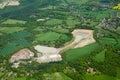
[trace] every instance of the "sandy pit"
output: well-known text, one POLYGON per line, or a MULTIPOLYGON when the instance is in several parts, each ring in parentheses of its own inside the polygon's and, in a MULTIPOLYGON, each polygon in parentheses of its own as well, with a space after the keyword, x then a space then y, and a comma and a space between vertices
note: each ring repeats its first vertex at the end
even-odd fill
POLYGON ((4 2, 0 3, 0 9, 2 9, 6 6, 16 6, 20 5, 19 1, 2 1, 4 2))
POLYGON ((40 45, 38 45, 34 47, 36 51, 37 49, 38 53, 38 54, 42 54, 42 55, 34 59, 38 62, 41 63, 49 62, 60 61, 62 60, 62 58, 60 54, 61 53, 65 51, 70 49, 82 47, 95 42, 95 39, 93 37, 93 30, 78 29, 74 30, 72 33, 73 37, 72 41, 68 42, 70 44, 65 44, 64 46, 60 48, 48 47, 40 45))

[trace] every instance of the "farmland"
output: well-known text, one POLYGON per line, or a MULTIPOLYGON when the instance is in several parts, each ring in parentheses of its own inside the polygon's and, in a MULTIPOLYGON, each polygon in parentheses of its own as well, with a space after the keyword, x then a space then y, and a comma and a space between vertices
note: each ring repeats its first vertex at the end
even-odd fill
POLYGON ((19 39, 29 37, 31 36, 31 33, 27 31, 23 30, 23 31, 16 32, 12 34, 13 37, 17 39, 19 39))
POLYGON ((101 39, 100 37, 100 43, 104 45, 113 45, 117 44, 116 40, 113 38, 102 37, 101 39))
POLYGON ((4 55, 5 54, 11 54, 22 48, 27 47, 31 44, 26 40, 24 39, 19 39, 21 40, 17 40, 9 42, 8 44, 4 46, 4 47, 0 52, 0 54, 4 55))
POLYGON ((94 60, 98 62, 103 62, 105 59, 105 54, 106 50, 104 50, 94 56, 93 59, 94 60))
POLYGON ((49 78, 52 80, 73 80, 71 78, 67 77, 64 73, 58 72, 51 74, 44 74, 44 77, 49 78))
POLYGON ((1 32, 9 34, 12 33, 24 30, 26 28, 22 27, 1 27, 0 30, 1 32))
POLYGON ((75 0, 66 0, 70 3, 73 3, 81 5, 87 2, 89 0, 83 0, 85 1, 81 0, 83 1, 75 0))
POLYGON ((48 33, 40 34, 36 35, 36 36, 35 40, 38 41, 54 41, 59 39, 60 38, 66 40, 67 38, 67 36, 65 35, 54 32, 46 32, 48 33))
POLYGON ((102 74, 96 75, 88 73, 88 74, 85 75, 85 80, 117 80, 115 79, 117 78, 113 77, 106 75, 102 74))
POLYGON ((62 20, 58 19, 51 19, 47 21, 46 21, 45 25, 52 25, 50 26, 54 25, 57 25, 62 24, 62 20))
POLYGON ((97 43, 93 43, 93 44, 88 45, 81 48, 72 49, 68 51, 65 52, 66 56, 66 60, 69 61, 73 61, 83 57, 88 56, 95 50, 100 47, 99 46, 97 43))
MULTIPOLYGON (((12 0, 0 0, 0 80, 116 80, 120 80, 120 68, 119 70, 120 64, 120 10, 115 10, 112 8, 120 3, 119 0, 63 0, 19 0, 15 2, 12 0), (10 59, 16 52, 21 51, 18 53, 23 53, 27 55, 20 58, 20 60, 13 62, 15 63, 10 63, 10 59), (36 54, 28 59, 27 57, 30 55, 29 52, 25 51, 26 48, 36 54), (19 67, 17 63, 17 62, 19 62, 19 67)), ((17 54, 19 58, 22 55, 17 54)))
POLYGON ((5 21, 1 24, 25 24, 27 22, 25 21, 17 20, 11 19, 9 19, 5 21))

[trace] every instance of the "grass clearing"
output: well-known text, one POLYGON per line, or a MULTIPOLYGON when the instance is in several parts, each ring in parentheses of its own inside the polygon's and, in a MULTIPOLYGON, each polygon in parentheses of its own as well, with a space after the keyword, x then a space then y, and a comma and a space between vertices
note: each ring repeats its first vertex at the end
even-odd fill
POLYGON ((96 75, 89 73, 87 73, 86 75, 85 73, 84 80, 116 80, 116 78, 114 77, 103 74, 96 75))
POLYGON ((46 21, 45 25, 50 25, 50 26, 62 24, 62 20, 58 19, 51 19, 47 21, 46 21))
POLYGON ((114 38, 102 37, 100 39, 99 37, 99 42, 104 45, 113 45, 117 44, 116 40, 114 38))
POLYGON ((79 23, 80 22, 76 19, 73 19, 75 18, 71 16, 69 17, 68 18, 66 21, 67 24, 70 28, 76 26, 74 25, 79 23))
POLYGON ((65 52, 66 56, 66 60, 69 61, 73 61, 78 59, 82 57, 90 55, 93 51, 99 48, 99 45, 96 43, 92 43, 94 44, 91 44, 81 48, 72 49, 65 52))
POLYGON ((80 5, 84 4, 90 0, 66 0, 71 4, 75 3, 73 4, 79 4, 80 5))
POLYGON ((27 22, 25 21, 19 20, 9 19, 5 21, 1 24, 25 24, 27 22))
POLYGON ((110 12, 114 11, 110 9, 109 10, 99 11, 84 11, 84 13, 81 9, 79 12, 79 14, 80 14, 85 17, 90 18, 96 18, 98 20, 105 18, 109 18, 110 14, 109 16, 110 12))
POLYGON ((117 79, 120 80, 120 68, 117 68, 117 79))
POLYGON ((50 78, 50 80, 73 80, 64 74, 65 73, 60 72, 56 72, 52 74, 44 74, 45 79, 46 78, 50 78))
POLYGON ((25 31, 22 31, 16 32, 12 34, 13 37, 19 39, 29 37, 31 36, 31 33, 27 31, 23 30, 25 31))
POLYGON ((20 27, 1 27, 0 30, 1 32, 9 34, 12 33, 24 30, 26 28, 20 27))
POLYGON ((13 41, 10 42, 5 46, 4 47, 0 52, 0 55, 6 54, 10 54, 15 52, 20 49, 26 47, 27 47, 31 44, 26 40, 24 39, 21 39, 13 41))
POLYGON ((54 32, 46 32, 48 33, 40 34, 36 35, 36 36, 35 40, 38 41, 53 41, 57 40, 61 38, 63 39, 67 39, 68 38, 67 35, 61 34, 54 32))
POLYGON ((64 33, 69 33, 69 30, 67 29, 61 28, 57 29, 55 28, 51 28, 49 29, 55 32, 64 33))
POLYGON ((106 49, 102 51, 94 56, 93 59, 94 60, 98 62, 103 62, 105 59, 105 55, 106 49))

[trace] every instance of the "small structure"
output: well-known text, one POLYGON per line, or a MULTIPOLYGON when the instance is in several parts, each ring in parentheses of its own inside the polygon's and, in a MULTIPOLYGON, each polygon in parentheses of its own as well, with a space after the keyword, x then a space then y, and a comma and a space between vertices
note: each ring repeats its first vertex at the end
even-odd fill
POLYGON ((87 69, 87 70, 88 73, 92 73, 94 69, 90 67, 87 69))
POLYGON ((23 49, 17 52, 11 57, 9 61, 11 62, 9 63, 14 63, 16 61, 28 59, 32 58, 34 55, 34 53, 28 49, 23 49))

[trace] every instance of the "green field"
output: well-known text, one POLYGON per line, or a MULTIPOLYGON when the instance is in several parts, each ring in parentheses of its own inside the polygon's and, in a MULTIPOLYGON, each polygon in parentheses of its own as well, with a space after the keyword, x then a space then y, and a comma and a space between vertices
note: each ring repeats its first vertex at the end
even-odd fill
POLYGON ((69 33, 69 30, 67 29, 61 28, 57 29, 55 28, 51 28, 49 29, 55 32, 64 33, 69 33))
POLYGON ((98 62, 103 62, 105 59, 105 55, 106 49, 102 51, 94 56, 93 59, 94 60, 98 62))
POLYGON ((78 59, 82 57, 90 55, 93 51, 99 48, 99 45, 96 43, 92 43, 94 44, 91 44, 81 48, 72 49, 65 52, 66 56, 66 60, 69 61, 73 61, 78 59))
POLYGON ((100 39, 99 37, 99 42, 103 45, 112 45, 110 46, 117 44, 116 40, 114 38, 102 37, 100 39))
POLYGON ((51 19, 47 21, 46 21, 45 25, 50 25, 50 26, 62 24, 62 20, 58 19, 51 19))
POLYGON ((31 33, 27 31, 23 30, 25 31, 21 31, 13 33, 12 36, 15 38, 21 39, 22 38, 30 37, 31 35, 31 33))
POLYGON ((84 12, 81 10, 79 10, 79 14, 80 14, 85 17, 90 18, 94 18, 98 20, 105 18, 109 18, 110 14, 109 16, 110 12, 114 11, 112 10, 97 11, 84 11, 84 12))
POLYGON ((68 26, 69 27, 71 27, 69 28, 76 26, 74 25, 79 23, 79 20, 75 19, 73 18, 75 17, 69 16, 67 20, 66 21, 66 22, 68 26))
POLYGON ((90 73, 88 73, 84 76, 84 80, 116 80, 116 78, 114 77, 102 74, 95 75, 90 73))
MULTIPOLYGON (((20 78, 16 78, 13 80, 28 80, 26 77, 21 77, 20 78)), ((34 78, 30 78, 29 80, 35 80, 34 78)))
POLYGON ((38 41, 53 41, 57 40, 61 38, 62 39, 67 39, 68 38, 67 35, 61 34, 54 32, 47 32, 43 34, 40 34, 36 35, 36 36, 35 40, 38 41))
POLYGON ((1 55, 5 54, 9 54, 13 53, 22 48, 27 47, 31 44, 26 40, 24 39, 20 39, 18 40, 12 41, 10 42, 5 46, 4 47, 0 52, 0 55, 3 54, 1 55))
POLYGON ((49 74, 44 74, 45 79, 46 78, 50 78, 50 80, 73 80, 64 74, 65 73, 59 72, 55 72, 57 73, 49 74))
POLYGON ((84 4, 90 0, 67 0, 71 5, 72 3, 81 5, 84 4))
POLYGON ((1 27, 0 30, 1 32, 9 34, 10 33, 12 33, 24 30, 26 28, 20 27, 1 27))
POLYGON ((25 24, 27 22, 25 21, 19 20, 9 19, 5 21, 1 24, 25 24))
POLYGON ((117 79, 120 80, 120 68, 117 68, 117 79))

